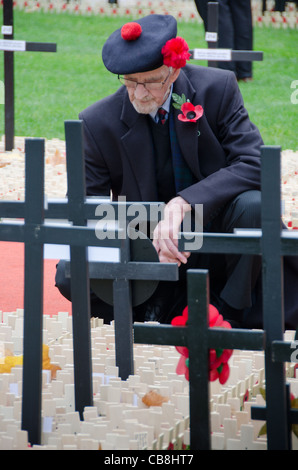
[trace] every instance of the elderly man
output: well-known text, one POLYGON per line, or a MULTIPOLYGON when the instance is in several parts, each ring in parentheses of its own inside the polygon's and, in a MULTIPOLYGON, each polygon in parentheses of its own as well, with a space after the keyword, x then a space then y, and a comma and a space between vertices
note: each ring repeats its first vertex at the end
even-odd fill
MULTIPOLYGON (((190 267, 209 268, 211 283, 211 299, 224 317, 238 325, 246 324, 261 326, 261 311, 257 294, 260 274, 260 258, 251 256, 212 256, 179 252, 177 242, 181 223, 186 213, 194 213, 197 205, 203 205, 203 223, 205 231, 232 232, 235 228, 260 227, 260 148, 262 141, 259 131, 250 120, 242 99, 235 76, 232 72, 186 64, 189 57, 188 47, 184 39, 177 36, 177 22, 171 15, 150 15, 135 22, 128 23, 113 33, 104 44, 101 57, 107 69, 117 76, 122 86, 113 94, 92 105, 79 115, 84 122, 85 140, 86 186, 88 195, 113 196, 114 201, 120 196, 125 196, 127 201, 161 201, 166 203, 164 218, 154 230, 153 242, 161 262, 178 263, 180 273, 179 282, 161 282, 153 296, 142 305, 134 309, 135 319, 140 320, 152 319, 167 323, 174 316, 180 314, 186 303, 186 288, 185 271, 190 267)), ((91 314, 101 316, 108 322, 112 317, 112 310, 92 293, 91 314)), ((61 280, 63 266, 59 265, 57 273, 57 285, 67 297, 65 286, 61 280)))

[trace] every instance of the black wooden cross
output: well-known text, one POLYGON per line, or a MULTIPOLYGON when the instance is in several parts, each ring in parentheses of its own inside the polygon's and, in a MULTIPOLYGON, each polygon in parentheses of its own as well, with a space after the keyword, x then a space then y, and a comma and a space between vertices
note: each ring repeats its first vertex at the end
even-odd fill
MULTIPOLYGON (((25 247, 24 317, 23 374, 22 413, 22 429, 27 430, 29 441, 32 445, 41 443, 42 340, 43 318, 43 248, 45 244, 71 245, 71 264, 75 265, 74 285, 78 292, 74 296, 72 315, 74 336, 73 345, 74 352, 75 406, 81 417, 85 406, 93 406, 90 325, 89 282, 86 252, 87 246, 95 246, 120 248, 119 240, 99 240, 96 236, 93 228, 85 227, 84 220, 93 217, 96 205, 92 205, 83 218, 76 196, 81 202, 83 187, 78 187, 76 194, 70 201, 70 205, 62 201, 49 203, 46 210, 44 206, 44 139, 25 139, 25 201, 1 201, 0 206, 1 217, 25 219, 15 223, 0 223, 0 240, 24 243, 25 247), (45 223, 45 216, 49 219, 67 219, 73 222, 72 226, 63 225, 58 229, 45 223)), ((67 160, 77 163, 71 165, 75 170, 75 174, 83 170, 82 151, 83 136, 81 122, 65 122, 67 142, 67 160)), ((83 203, 83 209, 86 210, 87 204, 83 203)), ((76 181, 72 179, 75 186, 76 181)))
POLYGON ((14 40, 13 7, 13 0, 5 0, 3 3, 3 21, 2 32, 4 39, 0 41, 0 50, 4 50, 4 79, 5 97, 4 101, 5 107, 5 150, 9 151, 14 148, 14 125, 15 121, 14 104, 14 52, 36 51, 43 52, 56 52, 57 48, 55 43, 43 43, 14 40))
MULTIPOLYGON (((298 238, 296 233, 281 230, 280 167, 280 147, 262 147, 262 229, 246 233, 225 234, 219 233, 204 233, 203 242, 200 253, 225 253, 261 255, 263 268, 262 280, 263 298, 263 317, 264 329, 259 331, 243 330, 221 330, 208 329, 207 321, 208 295, 208 281, 207 274, 200 270, 188 271, 188 295, 189 317, 188 327, 183 328, 160 326, 135 325, 135 343, 181 345, 189 347, 191 449, 210 449, 209 400, 207 367, 208 361, 208 348, 246 349, 250 350, 265 349, 266 407, 252 407, 252 419, 267 419, 267 429, 268 449, 290 450, 291 446, 290 427, 293 423, 298 423, 298 411, 290 409, 288 388, 286 383, 284 362, 293 362, 293 343, 283 341, 284 321, 283 276, 283 255, 298 255, 298 238)), ((190 235, 201 240, 202 234, 182 233, 179 245, 180 251, 185 251, 185 243, 188 251, 197 251, 189 248, 189 239, 190 235)))
POLYGON ((217 67, 217 61, 263 61, 263 52, 257 51, 243 51, 217 48, 218 38, 218 24, 219 6, 218 2, 208 2, 208 8, 207 12, 208 16, 207 20, 208 28, 205 37, 208 45, 208 49, 202 49, 196 48, 190 51, 191 55, 191 59, 198 60, 208 60, 208 66, 217 67))
POLYGON ((116 365, 119 369, 119 376, 122 380, 126 380, 129 376, 134 374, 133 357, 133 331, 132 292, 133 286, 137 282, 149 283, 152 281, 178 281, 178 265, 161 263, 153 258, 152 261, 135 261, 130 257, 131 247, 131 241, 127 236, 121 245, 119 262, 89 262, 89 276, 91 280, 108 279, 112 281, 113 287, 113 307, 115 331, 115 341, 116 365))
MULTIPOLYGON (((120 225, 114 233, 120 249, 120 262, 88 262, 89 279, 94 283, 93 290, 98 287, 96 280, 110 280, 112 285, 112 299, 114 315, 116 364, 119 369, 119 377, 124 380, 134 373, 133 362, 133 342, 132 285, 136 280, 146 283, 163 280, 174 281, 178 280, 178 268, 176 264, 166 263, 160 263, 154 247, 152 255, 150 249, 152 245, 149 239, 131 241, 128 235, 128 227, 131 217, 125 216, 123 222, 119 216, 121 204, 126 212, 131 203, 113 203, 108 202, 109 206, 114 208, 115 222, 119 221, 120 225), (131 253, 134 245, 139 244, 143 259, 134 260, 131 253), (146 257, 145 251, 150 252, 146 257), (124 236, 119 234, 124 231, 124 236)), ((73 221, 75 225, 86 225, 85 205, 85 185, 82 130, 80 122, 69 122, 66 128, 66 151, 68 163, 67 167, 69 220, 73 221)), ((86 284, 86 279, 81 279, 82 266, 86 264, 86 247, 71 247, 71 262, 66 264, 66 274, 71 280, 72 301, 74 318, 80 317, 88 304, 89 288, 86 284)), ((81 343, 84 350, 84 345, 81 340, 82 328, 73 326, 74 343, 81 343)), ((143 203, 142 208, 146 210, 145 219, 140 223, 150 220, 150 208, 154 204, 143 203)), ((77 364, 82 363, 81 351, 77 359, 77 364)), ((95 218, 94 214, 95 208, 91 218, 95 218)), ((108 289, 105 283, 104 288, 108 289)))
POLYGON ((217 348, 247 350, 264 350, 264 331, 235 330, 214 328, 209 329, 208 319, 209 301, 209 278, 208 271, 202 270, 188 270, 187 275, 188 307, 188 321, 186 327, 175 327, 167 325, 134 324, 134 343, 182 346, 187 346, 189 350, 189 406, 190 428, 190 450, 210 450, 210 432, 209 391, 208 350, 217 348))

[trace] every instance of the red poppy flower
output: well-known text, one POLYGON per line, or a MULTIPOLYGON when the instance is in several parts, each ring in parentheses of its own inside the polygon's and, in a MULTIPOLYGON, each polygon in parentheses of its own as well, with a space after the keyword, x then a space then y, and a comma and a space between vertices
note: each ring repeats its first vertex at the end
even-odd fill
POLYGON ((230 371, 228 363, 224 363, 220 368, 222 370, 219 370, 219 381, 221 385, 225 384, 229 377, 230 371))
POLYGON ((201 105, 194 106, 191 102, 187 102, 183 104, 182 104, 181 108, 182 114, 179 114, 178 117, 179 120, 185 122, 195 122, 200 118, 202 117, 203 113, 203 109, 201 105))
POLYGON ((229 322, 225 321, 222 316, 223 315, 220 315, 218 311, 214 306, 210 304, 209 307, 209 326, 212 327, 217 327, 232 328, 229 322))
POLYGON ((182 316, 178 316, 174 318, 173 319, 171 323, 174 326, 185 326, 187 322, 188 318, 188 307, 185 307, 182 313, 182 316))
POLYGON ((177 37, 168 41, 163 47, 161 52, 162 52, 164 59, 164 65, 178 69, 183 67, 186 65, 186 61, 190 58, 189 48, 187 42, 181 37, 177 37))
MULTIPOLYGON (((178 316, 174 318, 173 319, 171 323, 174 326, 186 326, 188 318, 188 307, 185 307, 182 313, 182 316, 178 316)), ((190 357, 189 356, 188 348, 186 347, 181 346, 177 346, 176 349, 180 354, 186 358, 190 357)))
POLYGON ((187 359, 185 356, 181 355, 176 368, 176 373, 179 375, 184 375, 187 381, 188 379, 189 381, 189 371, 187 359))
POLYGON ((230 370, 229 367, 228 363, 223 363, 225 364, 221 364, 217 369, 214 369, 209 371, 209 381, 214 381, 218 379, 221 385, 225 384, 229 377, 230 370))
POLYGON ((224 363, 228 362, 228 361, 232 355, 233 354, 233 350, 231 349, 224 349, 221 356, 220 357, 222 362, 224 363))
POLYGON ((219 367, 221 363, 221 359, 216 350, 213 349, 209 351, 209 370, 215 370, 219 367))
MULTIPOLYGON (((209 349, 209 380, 214 381, 218 379, 221 384, 225 384, 228 379, 230 371, 228 362, 234 350, 229 349, 218 349, 209 349)), ((186 379, 189 380, 189 367, 188 369, 189 353, 188 348, 179 346, 176 346, 176 350, 181 354, 176 370, 177 375, 185 375, 186 379)), ((209 305, 209 327, 231 328, 231 325, 226 321, 223 318, 218 311, 213 305, 209 305)), ((182 315, 174 318, 171 323, 174 326, 186 326, 188 319, 188 306, 182 311, 182 315)))

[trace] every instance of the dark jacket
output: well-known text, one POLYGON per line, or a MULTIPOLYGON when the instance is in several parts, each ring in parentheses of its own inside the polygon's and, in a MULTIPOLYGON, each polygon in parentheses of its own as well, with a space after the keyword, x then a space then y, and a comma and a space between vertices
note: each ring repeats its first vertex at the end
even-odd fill
MULTIPOLYGON (((260 148, 262 141, 259 131, 250 120, 242 99, 234 74, 230 72, 199 66, 189 65, 182 69, 178 78, 174 84, 174 93, 185 96, 194 105, 200 104, 204 110, 204 115, 195 123, 183 123, 176 118, 180 111, 172 108, 176 125, 176 132, 181 151, 197 182, 179 193, 185 200, 193 205, 203 204, 206 223, 213 211, 244 191, 252 189, 260 189, 260 148)), ((85 137, 86 179, 87 195, 109 195, 111 189, 115 198, 120 195, 125 195, 128 201, 158 201, 157 193, 153 146, 147 116, 138 114, 131 104, 125 87, 121 87, 116 93, 92 105, 82 112, 79 117, 84 121, 85 137)))

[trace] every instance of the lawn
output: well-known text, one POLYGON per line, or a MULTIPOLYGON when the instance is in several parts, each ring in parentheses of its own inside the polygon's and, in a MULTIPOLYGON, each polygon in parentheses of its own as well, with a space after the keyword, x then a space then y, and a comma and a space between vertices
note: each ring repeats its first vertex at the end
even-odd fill
MULTIPOLYGON (((101 48, 108 35, 115 29, 123 24, 128 19, 96 16, 78 16, 66 14, 47 14, 39 12, 29 13, 15 10, 14 15, 15 33, 14 38, 30 41, 57 42, 57 53, 15 53, 15 134, 21 136, 30 136, 64 139, 64 120, 77 119, 79 112, 93 102, 115 91, 118 86, 117 78, 106 71, 101 60, 101 48)), ((251 119, 258 125, 266 145, 281 145, 283 149, 297 150, 297 113, 298 105, 291 102, 291 96, 294 90, 291 86, 292 82, 298 79, 297 54, 297 30, 265 28, 254 28, 254 49, 264 51, 264 61, 254 63, 254 82, 239 84, 251 119)), ((195 23, 178 23, 178 34, 186 39, 190 47, 205 47, 203 27, 195 23)), ((0 127, 0 135, 4 134, 4 106, 0 105, 1 114, 0 127)), ((0 80, 3 80, 3 66, 1 65, 0 80)), ((3 51, 0 55, 3 64, 3 51)))

